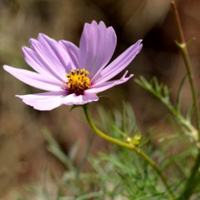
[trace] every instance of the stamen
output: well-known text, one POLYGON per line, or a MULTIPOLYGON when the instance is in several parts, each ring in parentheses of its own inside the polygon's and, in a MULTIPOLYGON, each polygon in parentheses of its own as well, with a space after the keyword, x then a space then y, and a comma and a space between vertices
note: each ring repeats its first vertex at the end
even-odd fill
POLYGON ((66 76, 68 79, 67 85, 67 89, 69 92, 70 93, 75 93, 77 95, 83 95, 84 91, 89 88, 90 88, 91 84, 89 76, 88 78, 89 73, 88 71, 83 68, 84 69, 77 69, 76 71, 72 69, 70 72, 71 73, 66 74, 66 76))

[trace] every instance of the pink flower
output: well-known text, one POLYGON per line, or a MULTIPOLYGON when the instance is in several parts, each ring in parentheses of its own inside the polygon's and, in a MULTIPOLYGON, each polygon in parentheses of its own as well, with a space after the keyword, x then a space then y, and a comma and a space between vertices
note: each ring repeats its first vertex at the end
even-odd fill
POLYGON ((31 48, 24 47, 22 48, 26 62, 37 72, 30 71, 23 69, 18 69, 5 65, 4 69, 11 74, 23 82, 31 86, 48 91, 43 93, 23 95, 15 95, 22 99, 24 103, 33 107, 38 110, 51 110, 61 105, 82 105, 94 101, 98 101, 97 93, 104 91, 116 85, 121 84, 129 80, 133 75, 126 76, 128 72, 127 70, 119 80, 108 81, 125 69, 140 51, 142 47, 141 40, 138 40, 135 44, 130 47, 112 62, 109 65, 108 63, 112 56, 116 47, 117 40, 115 32, 111 26, 107 28, 103 22, 97 24, 94 20, 91 24, 86 23, 80 40, 80 46, 79 48, 72 43, 64 40, 56 41, 43 34, 38 34, 38 40, 32 39, 29 40, 31 48))

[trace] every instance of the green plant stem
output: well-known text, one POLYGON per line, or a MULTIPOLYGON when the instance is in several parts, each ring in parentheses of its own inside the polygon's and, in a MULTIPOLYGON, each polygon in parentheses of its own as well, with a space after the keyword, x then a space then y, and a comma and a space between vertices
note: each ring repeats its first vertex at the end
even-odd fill
POLYGON ((134 150, 136 148, 135 145, 129 144, 116 139, 109 136, 100 131, 94 124, 92 121, 92 120, 88 111, 88 106, 86 103, 84 106, 83 104, 83 109, 87 120, 90 126, 95 133, 100 137, 110 142, 126 148, 132 150, 134 150))
POLYGON ((132 144, 126 143, 119 140, 111 137, 100 131, 94 124, 90 116, 88 109, 88 105, 86 104, 87 105, 83 105, 84 114, 85 114, 87 121, 89 124, 91 128, 94 132, 96 134, 100 137, 110 142, 126 148, 132 151, 134 151, 145 160, 147 161, 150 166, 154 169, 162 181, 168 191, 173 199, 175 199, 175 197, 174 193, 169 184, 165 176, 162 171, 150 157, 146 154, 141 149, 136 146, 132 144))
POLYGON ((196 177, 195 177, 197 172, 198 172, 200 164, 200 151, 197 157, 197 159, 194 166, 193 167, 192 171, 189 178, 186 183, 183 191, 181 195, 178 200, 188 200, 190 198, 194 191, 197 184, 199 184, 199 179, 198 181, 196 177))
POLYGON ((192 96, 194 104, 194 108, 196 124, 198 132, 199 138, 199 142, 200 140, 200 127, 199 112, 197 100, 197 98, 195 86, 193 78, 193 74, 191 66, 191 64, 187 48, 187 44, 186 44, 182 28, 180 20, 178 11, 176 5, 175 1, 173 0, 171 2, 172 9, 174 13, 176 23, 180 42, 178 46, 180 47, 181 52, 185 65, 187 72, 187 73, 189 80, 192 96))
MULTIPOLYGON (((180 42, 178 45, 180 48, 182 56, 184 61, 188 76, 191 90, 194 106, 194 108, 196 124, 198 132, 198 136, 199 136, 198 140, 200 143, 200 128, 199 111, 195 86, 193 78, 193 73, 191 67, 190 60, 187 48, 187 44, 186 44, 182 28, 179 16, 178 10, 176 6, 176 4, 174 0, 171 1, 172 10, 174 13, 176 23, 179 36, 179 40, 180 42)), ((198 183, 196 180, 196 175, 200 166, 200 149, 198 149, 198 154, 193 167, 191 171, 191 173, 185 185, 184 189, 182 193, 178 199, 181 200, 187 200, 190 198, 198 183)))

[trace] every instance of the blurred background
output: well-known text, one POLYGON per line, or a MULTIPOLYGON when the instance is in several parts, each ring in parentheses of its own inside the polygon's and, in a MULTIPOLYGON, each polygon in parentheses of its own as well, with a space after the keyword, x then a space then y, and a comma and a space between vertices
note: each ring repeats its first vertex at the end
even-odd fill
MULTIPOLYGON (((35 93, 39 91, 22 83, 3 70, 4 64, 19 68, 29 68, 25 62, 21 50, 21 46, 29 46, 28 38, 37 38, 38 33, 44 33, 57 40, 65 39, 73 42, 78 46, 84 23, 93 21, 104 21, 107 26, 113 26, 119 39, 113 59, 139 39, 143 39, 144 46, 142 51, 128 67, 129 72, 135 74, 134 79, 142 75, 149 79, 155 76, 170 87, 172 100, 174 100, 180 83, 185 73, 185 69, 177 47, 174 42, 177 38, 176 28, 170 6, 170 0, 64 0, 0 0, 0 118, 0 200, 13 199, 13 192, 18 191, 23 192, 23 184, 28 183, 39 183, 41 175, 41 170, 44 165, 55 171, 58 177, 62 176, 64 168, 46 149, 46 143, 41 131, 46 126, 62 147, 63 151, 67 153, 73 143, 79 141, 80 153, 84 147, 89 135, 89 127, 84 122, 82 110, 78 108, 69 113, 69 107, 63 106, 49 112, 39 112, 26 105, 19 99, 15 98, 15 94, 22 94, 35 93)), ((165 128, 167 134, 169 128, 165 125, 166 119, 166 109, 153 97, 131 80, 129 82, 111 89, 102 94, 110 96, 106 98, 101 98, 99 102, 92 104, 90 109, 95 117, 97 106, 101 105, 105 108, 113 109, 122 107, 122 101, 130 102, 134 110, 138 124, 142 130, 155 124, 159 127, 165 128)), ((199 86, 200 46, 199 36, 200 32, 200 0, 181 0, 177 2, 186 39, 197 38, 189 47, 190 54, 196 81, 199 86)), ((96 137, 90 153, 108 149, 108 144, 96 137)), ((183 98, 183 112, 191 103, 190 95, 187 82, 184 87, 183 98)), ((77 162, 81 159, 77 156, 77 162)))

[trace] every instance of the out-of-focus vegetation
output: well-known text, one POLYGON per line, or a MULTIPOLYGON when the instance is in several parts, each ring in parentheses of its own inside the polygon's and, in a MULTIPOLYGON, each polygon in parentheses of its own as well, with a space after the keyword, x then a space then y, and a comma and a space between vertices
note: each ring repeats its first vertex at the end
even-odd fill
MULTIPOLYGON (((63 39, 69 40, 78 45, 81 33, 85 22, 91 22, 92 20, 103 21, 109 26, 113 26, 117 34, 118 40, 117 48, 114 57, 118 55, 138 39, 143 38, 144 47, 140 55, 132 62, 128 68, 137 77, 142 74, 148 79, 155 75, 163 82, 167 83, 171 89, 172 100, 178 89, 178 85, 185 74, 185 70, 177 48, 174 42, 177 36, 172 14, 170 10, 170 1, 144 0, 117 0, 39 0, 0 0, 0 63, 2 67, 5 64, 16 67, 23 68, 29 68, 25 62, 21 50, 21 46, 28 46, 28 38, 37 38, 38 33, 42 32, 53 38, 58 40, 63 39)), ((43 128, 47 127, 54 136, 62 148, 64 152, 68 152, 74 142, 79 142, 79 153, 83 150, 90 134, 89 129, 84 123, 79 120, 82 115, 81 110, 75 109, 70 114, 68 106, 63 106, 50 112, 42 112, 36 111, 22 103, 21 101, 13 96, 16 94, 25 94, 37 92, 39 91, 26 85, 7 74, 1 66, 0 71, 0 181, 0 199, 13 199, 13 194, 16 190, 24 192, 23 185, 26 183, 40 184, 41 171, 44 165, 55 172, 56 176, 61 177, 64 170, 64 165, 60 164, 53 156, 46 151, 46 143, 42 133, 43 128)), ((165 130, 165 134, 172 132, 165 124, 166 120, 165 113, 167 112, 163 106, 155 98, 148 94, 130 80, 128 83, 109 90, 109 98, 103 98, 97 103, 92 103, 92 109, 95 116, 97 105, 102 105, 106 108, 117 107, 121 107, 121 101, 125 100, 130 102, 135 112, 137 121, 141 129, 145 130, 147 126, 156 124, 158 128, 165 130)), ((188 41, 191 37, 196 37, 195 42, 189 46, 196 81, 199 85, 199 76, 200 56, 199 57, 200 45, 199 39, 200 31, 200 14, 199 10, 200 4, 199 0, 182 0, 176 2, 178 3, 185 34, 188 41)), ((94 154, 98 151, 108 149, 108 145, 96 137, 90 151, 94 154)), ((187 109, 191 102, 190 96, 188 93, 188 85, 186 82, 183 92, 183 111, 187 109)), ((78 153, 73 163, 78 166, 81 157, 78 153)), ((90 169, 86 163, 85 169, 90 169)))

